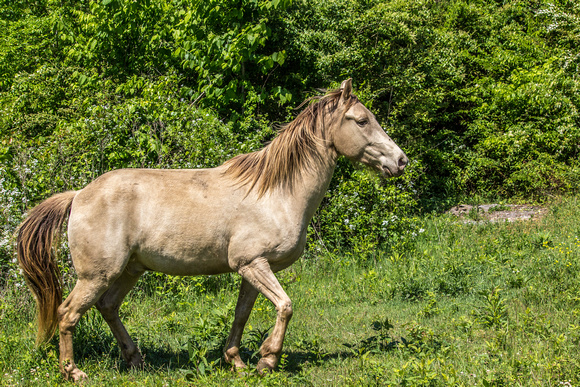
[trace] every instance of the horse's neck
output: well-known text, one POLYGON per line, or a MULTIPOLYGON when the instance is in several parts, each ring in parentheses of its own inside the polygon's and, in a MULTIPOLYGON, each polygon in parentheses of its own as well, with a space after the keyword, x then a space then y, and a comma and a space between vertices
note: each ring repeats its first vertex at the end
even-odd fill
POLYGON ((320 158, 311 166, 303 171, 292 190, 292 194, 293 208, 297 211, 301 211, 305 222, 310 222, 316 210, 320 205, 328 189, 337 161, 337 155, 335 151, 329 148, 320 147, 320 158))
POLYGON ((312 164, 301 173, 301 177, 296 183, 293 195, 295 200, 295 208, 303 213, 303 222, 305 222, 305 226, 310 222, 315 212, 320 205, 327 191, 335 169, 338 157, 338 154, 333 145, 330 134, 336 124, 337 126, 336 117, 326 115, 324 120, 327 124, 322 129, 323 133, 317 133, 318 138, 325 139, 317 143, 317 149, 318 157, 313 158, 312 164))

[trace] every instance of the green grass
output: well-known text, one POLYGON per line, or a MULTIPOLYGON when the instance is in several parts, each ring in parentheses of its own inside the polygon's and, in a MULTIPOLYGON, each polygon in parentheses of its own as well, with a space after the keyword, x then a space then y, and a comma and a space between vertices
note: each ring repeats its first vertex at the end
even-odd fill
MULTIPOLYGON (((282 361, 277 372, 260 378, 253 371, 246 375, 235 374, 221 360, 221 347, 231 324, 239 280, 234 275, 161 282, 155 274, 148 277, 130 294, 122 308, 122 318, 142 351, 146 364, 143 370, 127 370, 109 330, 98 313, 92 309, 81 321, 74 341, 78 366, 91 377, 85 385, 340 385, 435 386, 439 385, 492 386, 571 386, 580 384, 580 203, 576 197, 552 204, 545 218, 524 222, 474 225, 462 224, 445 214, 425 217, 423 229, 412 246, 391 255, 378 253, 372 263, 361 264, 354 255, 313 257, 302 260, 278 276, 293 301, 294 313, 286 338, 282 361)), ((2 290, 0 318, 0 385, 41 385, 62 383, 57 366, 57 340, 37 350, 33 346, 35 332, 33 304, 27 291, 13 281, 2 290)), ((254 366, 257 361, 256 350, 275 320, 275 308, 261 296, 257 302, 245 332, 242 358, 254 366)))

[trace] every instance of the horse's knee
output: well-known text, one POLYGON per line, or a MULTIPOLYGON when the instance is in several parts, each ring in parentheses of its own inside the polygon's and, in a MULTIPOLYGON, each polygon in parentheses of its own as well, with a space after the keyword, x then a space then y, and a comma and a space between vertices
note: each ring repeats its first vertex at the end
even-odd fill
POLYGON ((290 299, 286 300, 277 307, 277 311, 280 317, 287 321, 290 320, 293 314, 292 303, 290 299))

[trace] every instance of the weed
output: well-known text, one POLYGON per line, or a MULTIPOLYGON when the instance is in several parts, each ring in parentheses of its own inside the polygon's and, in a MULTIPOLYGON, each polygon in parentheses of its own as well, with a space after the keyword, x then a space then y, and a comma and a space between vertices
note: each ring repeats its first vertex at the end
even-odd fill
POLYGON ((390 331, 394 327, 388 318, 383 321, 375 321, 371 324, 371 328, 377 333, 363 340, 359 343, 353 345, 348 343, 342 344, 355 353, 359 354, 368 353, 379 353, 393 349, 397 346, 397 341, 392 338, 390 331))
POLYGON ((434 293, 433 292, 429 292, 427 293, 428 299, 427 303, 425 306, 420 312, 417 313, 418 317, 425 317, 427 318, 432 317, 441 313, 441 309, 438 307, 438 303, 434 293))
POLYGON ((550 233, 546 231, 540 231, 534 235, 532 242, 535 248, 540 249, 545 249, 553 246, 553 242, 552 237, 550 233))
POLYGON ((403 324, 403 328, 405 328, 406 336, 401 336, 401 343, 399 347, 407 349, 412 353, 422 353, 420 352, 434 353, 438 352, 442 347, 441 339, 435 333, 431 328, 425 327, 414 321, 403 324))
POLYGON ((507 321, 507 311, 505 302, 500 293, 502 289, 497 287, 488 292, 480 292, 480 295, 485 299, 485 304, 481 307, 480 307, 476 313, 479 323, 485 327, 489 328, 494 327, 501 327, 505 325, 507 321))
POLYGON ((510 206, 503 204, 496 204, 498 205, 494 205, 489 208, 488 212, 492 213, 493 212, 508 211, 510 210, 510 206))
POLYGON ((257 361, 259 357, 260 352, 260 348, 262 344, 268 336, 268 332, 273 326, 264 329, 256 328, 250 329, 244 333, 245 338, 244 342, 244 346, 241 351, 249 356, 253 361, 257 361))
POLYGON ((478 206, 473 206, 469 211, 467 215, 467 217, 473 221, 477 222, 483 220, 483 215, 482 217, 483 210, 478 206))
POLYGON ((299 338, 294 344, 297 348, 303 351, 307 354, 307 358, 313 360, 316 364, 320 364, 326 356, 327 352, 323 348, 321 344, 321 338, 315 335, 313 338, 309 338, 303 337, 299 338))
MULTIPOLYGON (((189 357, 189 361, 195 368, 198 375, 204 376, 209 372, 213 371, 217 364, 221 363, 222 348, 224 347, 228 332, 228 324, 233 308, 233 303, 230 303, 221 309, 213 309, 209 316, 205 317, 200 315, 197 320, 193 328, 193 335, 189 338, 184 346, 188 353, 189 357)), ((189 373, 185 376, 190 379, 196 376, 189 373)))

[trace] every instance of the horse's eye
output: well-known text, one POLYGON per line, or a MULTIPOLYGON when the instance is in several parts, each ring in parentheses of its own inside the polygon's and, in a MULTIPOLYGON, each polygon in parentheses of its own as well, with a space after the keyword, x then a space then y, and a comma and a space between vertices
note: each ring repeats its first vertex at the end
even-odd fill
POLYGON ((361 127, 366 125, 368 122, 368 120, 367 119, 364 119, 356 121, 357 125, 361 126, 361 127))

